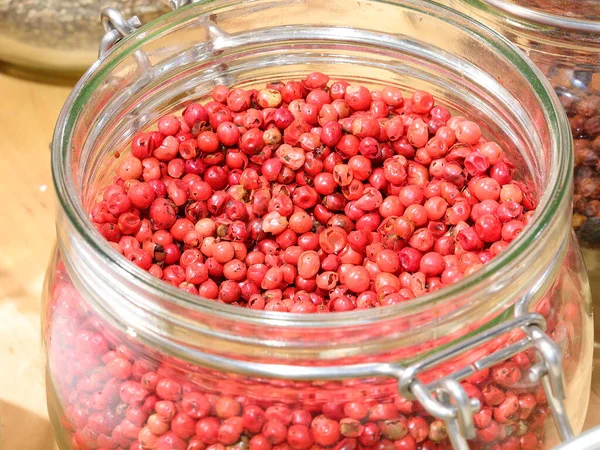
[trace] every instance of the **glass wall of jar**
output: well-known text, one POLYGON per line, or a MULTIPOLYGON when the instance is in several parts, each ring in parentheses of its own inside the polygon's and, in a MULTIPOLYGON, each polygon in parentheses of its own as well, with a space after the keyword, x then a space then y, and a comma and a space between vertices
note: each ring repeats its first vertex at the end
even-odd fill
MULTIPOLYGON (((53 144, 53 170, 59 205, 57 223, 58 245, 46 279, 43 319, 49 410, 60 448, 254 449, 363 448, 451 448, 447 427, 428 412, 432 409, 411 397, 415 386, 410 382, 399 396, 397 379, 406 367, 530 311, 542 317, 548 334, 562 350, 567 412, 575 430, 582 429, 589 394, 593 334, 589 306, 589 291, 578 245, 571 231, 572 146, 566 116, 541 74, 509 44, 489 30, 436 4, 408 0, 349 4, 344 0, 237 1, 225 0, 185 7, 137 31, 95 64, 77 85, 60 115, 53 144), (485 123, 485 133, 501 144, 517 166, 538 205, 532 222, 506 251, 469 277, 442 290, 400 305, 343 313, 311 315, 255 311, 205 300, 164 283, 124 259, 97 233, 87 215, 96 198, 111 181, 120 156, 127 153, 133 134, 167 112, 179 111, 191 101, 203 101, 215 85, 251 87, 277 79, 296 79, 316 70, 367 85, 393 84, 407 92, 422 88, 433 93, 440 103, 485 123), (326 377, 319 375, 326 367, 334 370, 326 377)), ((506 331, 417 374, 425 385, 460 371, 464 392, 479 401, 470 448, 492 448, 496 442, 519 448, 548 448, 557 441, 547 397, 536 376, 536 353, 530 345, 472 374, 497 351, 529 340, 521 328, 506 331)))
POLYGON ((442 0, 441 3, 460 11, 500 32, 523 50, 537 65, 550 81, 567 113, 575 142, 574 152, 575 166, 574 189, 575 187, 573 225, 582 246, 585 260, 590 276, 594 297, 600 296, 600 253, 596 250, 600 245, 600 4, 593 0, 510 0, 442 0))

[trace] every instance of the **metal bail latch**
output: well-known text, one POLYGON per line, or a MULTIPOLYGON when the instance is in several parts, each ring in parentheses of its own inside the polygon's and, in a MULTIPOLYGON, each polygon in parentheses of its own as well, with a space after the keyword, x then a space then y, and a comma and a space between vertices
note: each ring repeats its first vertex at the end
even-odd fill
POLYGON ((556 343, 536 325, 531 325, 523 329, 533 342, 538 355, 538 363, 531 368, 532 372, 539 382, 541 381, 543 388, 560 436, 563 441, 569 441, 575 437, 564 406, 564 401, 566 396, 562 366, 562 352, 556 343))
POLYGON ((193 3, 197 3, 201 1, 202 0, 168 0, 168 2, 172 10, 176 10, 183 7, 193 3))
POLYGON ((190 3, 190 0, 169 0, 169 4, 172 10, 176 10, 190 3))
MULTIPOLYGON (((103 56, 117 43, 125 37, 131 34, 143 25, 140 20, 136 15, 127 20, 117 8, 108 7, 103 10, 101 14, 101 18, 105 33, 101 40, 98 55, 100 59, 103 56)), ((218 52, 225 48, 229 47, 231 43, 228 33, 218 27, 211 17, 203 21, 203 25, 206 29, 210 37, 209 42, 211 47, 209 51, 218 52)), ((169 0, 169 4, 172 9, 176 10, 188 5, 198 2, 200 0, 169 0)))
POLYGON ((450 378, 445 378, 440 382, 440 386, 435 391, 435 397, 424 384, 417 380, 413 381, 411 384, 410 390, 414 396, 423 406, 426 410, 435 416, 445 421, 449 438, 455 450, 469 450, 468 439, 475 438, 475 430, 473 414, 479 411, 481 407, 479 400, 475 399, 469 399, 465 391, 457 380, 450 378))
MULTIPOLYGON (((101 14, 101 20, 105 33, 100 42, 98 57, 100 58, 104 55, 117 43, 123 38, 142 26, 140 19, 136 16, 126 19, 118 9, 111 7, 106 7, 101 14)), ((170 9, 176 10, 192 2, 192 0, 169 0, 170 9)))
POLYGON ((541 382, 561 438, 564 442, 573 439, 573 432, 564 407, 565 392, 561 350, 544 331, 546 325, 542 315, 524 312, 512 320, 504 322, 466 340, 446 348, 406 368, 402 368, 396 372, 400 392, 405 398, 418 401, 433 416, 444 421, 453 447, 457 450, 469 450, 468 440, 475 437, 474 414, 482 407, 477 399, 470 399, 461 385, 460 381, 482 370, 503 362, 515 355, 532 347, 536 350, 538 361, 530 370, 530 380, 536 383, 541 382), (418 379, 418 375, 498 337, 519 328, 525 333, 525 338, 499 349, 470 365, 462 368, 426 385, 418 379))
POLYGON ((101 16, 102 23, 106 33, 104 35, 101 40, 99 50, 99 59, 105 54, 118 42, 124 37, 132 33, 142 25, 140 20, 136 15, 126 20, 118 9, 110 7, 103 9, 101 16))

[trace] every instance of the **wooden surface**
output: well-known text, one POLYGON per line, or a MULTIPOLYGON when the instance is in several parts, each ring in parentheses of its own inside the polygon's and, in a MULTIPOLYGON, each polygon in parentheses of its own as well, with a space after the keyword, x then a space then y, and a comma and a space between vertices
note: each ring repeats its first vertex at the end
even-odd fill
MULTIPOLYGON (((50 425, 47 419, 41 353, 39 316, 40 296, 44 274, 54 241, 54 198, 50 170, 50 142, 56 118, 70 90, 70 86, 61 86, 39 83, 12 77, 0 71, 0 199, 3 203, 0 226, 0 450, 46 450, 54 447, 50 425)), ((596 372, 586 428, 600 424, 600 370, 596 372)), ((600 369, 600 350, 596 352, 595 366, 600 369)))

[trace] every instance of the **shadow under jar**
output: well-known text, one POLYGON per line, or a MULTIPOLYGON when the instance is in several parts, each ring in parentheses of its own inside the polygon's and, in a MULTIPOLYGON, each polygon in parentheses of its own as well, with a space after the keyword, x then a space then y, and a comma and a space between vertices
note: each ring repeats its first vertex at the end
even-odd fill
POLYGON ((140 29, 93 66, 74 89, 58 120, 53 146, 53 172, 59 203, 57 222, 58 245, 48 271, 44 292, 43 329, 46 354, 49 411, 60 449, 125 448, 228 450, 393 449, 498 448, 499 443, 521 449, 549 448, 559 440, 552 417, 558 419, 561 436, 570 438, 567 416, 576 432, 582 428, 589 394, 593 337, 587 280, 578 245, 571 228, 572 145, 568 125, 559 102, 537 70, 510 45, 488 29, 433 3, 406 0, 390 2, 227 0, 198 4, 178 10, 140 29), (99 192, 111 182, 115 168, 137 129, 148 127, 164 114, 179 111, 190 102, 206 99, 216 84, 248 88, 277 79, 296 79, 314 71, 372 86, 395 85, 408 93, 420 88, 431 92, 440 103, 483 124, 484 133, 505 148, 538 204, 534 220, 506 251, 472 275, 440 291, 399 305, 353 312, 312 315, 255 311, 199 298, 164 283, 131 264, 100 237, 86 215, 99 192))

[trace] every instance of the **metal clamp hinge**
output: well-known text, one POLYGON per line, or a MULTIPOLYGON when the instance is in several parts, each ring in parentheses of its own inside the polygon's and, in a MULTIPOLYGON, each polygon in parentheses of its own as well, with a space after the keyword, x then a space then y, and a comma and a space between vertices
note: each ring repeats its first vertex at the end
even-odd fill
POLYGON ((137 16, 126 19, 120 11, 115 8, 110 7, 104 9, 101 14, 101 18, 105 33, 101 40, 99 50, 99 59, 103 56, 119 41, 126 36, 134 32, 138 28, 142 26, 141 22, 137 16))
POLYGON ((193 2, 190 0, 169 0, 169 4, 172 10, 176 10, 193 2))
POLYGON ((541 382, 560 435, 563 440, 573 439, 573 432, 564 407, 565 390, 562 368, 562 356, 560 348, 544 333, 545 323, 543 317, 536 313, 525 313, 512 320, 501 324, 435 354, 402 370, 398 374, 399 391, 405 398, 419 401, 424 408, 433 416, 445 421, 449 437, 455 450, 469 450, 467 440, 475 437, 474 415, 481 407, 479 400, 469 398, 460 381, 475 373, 503 362, 520 352, 532 347, 536 350, 537 362, 530 370, 530 381, 536 383, 541 382), (498 337, 516 329, 521 329, 527 335, 523 339, 495 351, 469 366, 460 369, 427 385, 418 379, 418 375, 498 337))
MULTIPOLYGON (((125 37, 131 34, 143 25, 137 16, 126 19, 118 9, 110 7, 104 9, 101 14, 101 18, 105 33, 101 40, 99 48, 99 59, 103 56, 114 46, 125 37)), ((211 50, 216 52, 230 45, 229 35, 215 24, 212 17, 203 21, 203 25, 206 29, 210 38, 211 50)), ((170 6, 174 11, 182 7, 196 2, 198 0, 170 0, 170 6)))
MULTIPOLYGON (((142 25, 140 19, 136 16, 126 19, 118 9, 111 7, 106 7, 101 14, 101 20, 105 33, 100 42, 99 54, 99 58, 105 54, 119 41, 126 36, 132 33, 142 25)), ((172 10, 176 10, 193 2, 192 0, 169 0, 169 4, 172 10)))

